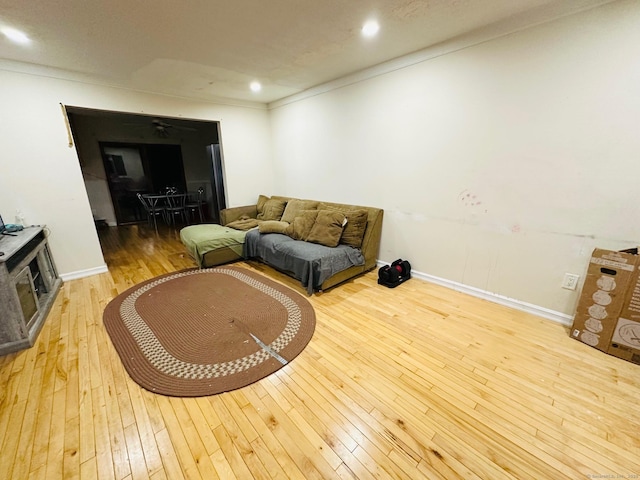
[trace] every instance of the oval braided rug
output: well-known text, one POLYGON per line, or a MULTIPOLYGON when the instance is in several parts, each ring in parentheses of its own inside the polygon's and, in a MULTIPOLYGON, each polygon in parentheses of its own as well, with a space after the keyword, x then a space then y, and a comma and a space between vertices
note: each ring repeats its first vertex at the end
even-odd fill
POLYGON ((243 268, 226 266, 209 269, 194 269, 163 275, 134 286, 113 299, 106 307, 103 318, 106 329, 127 371, 134 381, 150 391, 166 395, 187 397, 212 395, 246 386, 278 370, 298 355, 312 338, 315 327, 315 313, 309 301, 296 292, 262 275, 243 268))

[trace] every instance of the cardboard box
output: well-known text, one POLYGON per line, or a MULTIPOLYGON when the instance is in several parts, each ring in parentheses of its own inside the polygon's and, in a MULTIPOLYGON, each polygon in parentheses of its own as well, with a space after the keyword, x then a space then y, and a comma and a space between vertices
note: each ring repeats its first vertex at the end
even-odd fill
POLYGON ((592 255, 571 331, 572 337, 602 351, 640 364, 640 310, 640 256, 637 249, 618 251, 595 249, 592 255))
POLYGON ((612 338, 608 353, 615 356, 631 362, 640 365, 640 322, 629 320, 620 316, 616 325, 612 338))

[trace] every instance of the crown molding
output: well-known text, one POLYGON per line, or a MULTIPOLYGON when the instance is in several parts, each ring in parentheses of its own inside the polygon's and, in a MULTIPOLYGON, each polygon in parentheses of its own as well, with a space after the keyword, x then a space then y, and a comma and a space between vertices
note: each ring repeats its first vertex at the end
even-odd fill
POLYGON ((407 55, 402 56, 363 70, 311 88, 268 104, 269 111, 274 109, 364 81, 418 64, 442 56, 510 35, 586 11, 594 9, 619 0, 593 0, 589 5, 567 10, 560 4, 545 8, 541 7, 473 31, 407 55))
POLYGON ((247 101, 222 97, 210 96, 206 98, 183 96, 136 88, 131 87, 113 82, 99 76, 61 69, 35 64, 4 59, 0 59, 0 71, 4 71, 53 79, 80 83, 123 90, 164 97, 181 99, 193 102, 202 102, 210 104, 266 110, 268 104, 259 102, 247 101))

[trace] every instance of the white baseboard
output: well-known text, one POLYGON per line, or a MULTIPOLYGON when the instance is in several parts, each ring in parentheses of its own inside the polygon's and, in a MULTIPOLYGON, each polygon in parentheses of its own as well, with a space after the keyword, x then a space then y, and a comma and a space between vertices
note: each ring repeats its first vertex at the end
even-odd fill
POLYGON ((91 276, 108 272, 108 268, 106 264, 99 267, 67 273, 65 274, 60 274, 60 278, 64 281, 68 281, 77 279, 91 276))
MULTIPOLYGON (((456 282, 451 280, 445 279, 421 272, 411 270, 412 277, 416 278, 476 297, 480 298, 521 311, 539 316, 567 326, 571 326, 573 322, 573 316, 508 297, 456 282)), ((378 266, 389 265, 389 263, 378 261, 378 266)))
MULTIPOLYGON (((445 279, 421 272, 413 270, 411 272, 413 278, 416 278, 476 297, 480 298, 521 311, 545 318, 567 326, 571 326, 573 321, 573 317, 569 315, 526 302, 483 290, 478 288, 466 285, 451 280, 445 279)), ((77 279, 108 272, 107 265, 98 267, 59 275, 64 282, 66 281, 77 279)), ((378 266, 389 265, 389 263, 378 261, 378 266)))

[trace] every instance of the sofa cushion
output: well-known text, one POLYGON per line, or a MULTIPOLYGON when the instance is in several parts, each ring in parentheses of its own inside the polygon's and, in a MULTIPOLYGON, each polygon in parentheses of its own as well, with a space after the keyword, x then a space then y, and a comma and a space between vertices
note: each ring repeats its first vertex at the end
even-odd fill
POLYGON ((269 197, 264 195, 259 195, 258 200, 256 206, 257 212, 258 214, 262 214, 264 209, 264 206, 267 200, 269 200, 269 197))
POLYGON ((292 221, 288 227, 286 228, 284 233, 295 240, 306 240, 316 220, 318 214, 318 210, 301 210, 298 214, 292 221))
POLYGON ((341 237, 340 243, 357 248, 361 248, 368 220, 368 212, 365 210, 354 210, 352 211, 344 212, 347 218, 347 223, 341 237))
POLYGON ((316 210, 319 203, 318 201, 296 199, 292 199, 287 202, 281 221, 292 223, 294 219, 301 211, 306 210, 316 210))
POLYGON ((339 243, 357 248, 361 248, 368 220, 368 213, 366 209, 361 209, 338 206, 321 203, 318 208, 338 211, 344 214, 348 220, 343 232, 339 243))
POLYGON ((345 215, 339 211, 324 209, 326 210, 319 210, 316 220, 306 240, 306 241, 323 245, 330 247, 336 247, 339 243, 346 221, 345 215))
POLYGON ((286 201, 282 200, 273 199, 269 199, 264 202, 262 212, 258 213, 257 218, 260 220, 280 220, 285 209, 286 201))
POLYGON ((225 226, 238 230, 247 231, 258 226, 260 222, 256 218, 251 218, 245 215, 243 215, 238 219, 229 223, 225 226))
POLYGON ((259 225, 259 229, 260 233, 279 233, 284 234, 287 227, 289 227, 289 223, 281 221, 268 220, 266 221, 262 221, 259 225))

